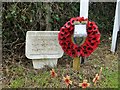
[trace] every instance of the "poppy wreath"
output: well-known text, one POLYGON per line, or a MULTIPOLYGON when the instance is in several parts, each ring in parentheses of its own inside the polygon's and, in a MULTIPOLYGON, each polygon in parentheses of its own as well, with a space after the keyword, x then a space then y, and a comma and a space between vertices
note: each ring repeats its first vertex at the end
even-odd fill
POLYGON ((100 42, 100 33, 98 29, 98 27, 95 22, 89 21, 87 20, 89 19, 84 19, 84 17, 78 17, 74 18, 71 18, 69 21, 65 23, 63 27, 60 28, 60 32, 58 33, 58 37, 59 43, 61 46, 64 52, 71 57, 77 57, 81 56, 84 57, 88 57, 98 46, 100 42), (78 22, 79 21, 80 23, 85 21, 87 22, 86 25, 87 32, 87 36, 84 43, 83 44, 79 46, 72 41, 72 38, 74 30, 74 22, 78 22))

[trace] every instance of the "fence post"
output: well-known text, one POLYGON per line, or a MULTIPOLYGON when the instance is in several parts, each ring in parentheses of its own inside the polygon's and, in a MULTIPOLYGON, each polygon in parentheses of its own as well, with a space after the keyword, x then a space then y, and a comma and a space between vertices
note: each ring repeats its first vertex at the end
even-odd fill
POLYGON ((116 9, 115 13, 115 17, 113 29, 112 40, 111 50, 114 54, 115 51, 117 38, 117 34, 119 30, 120 22, 120 20, 118 18, 120 18, 120 16, 118 17, 118 15, 120 12, 118 9, 120 9, 120 0, 117 0, 116 9))

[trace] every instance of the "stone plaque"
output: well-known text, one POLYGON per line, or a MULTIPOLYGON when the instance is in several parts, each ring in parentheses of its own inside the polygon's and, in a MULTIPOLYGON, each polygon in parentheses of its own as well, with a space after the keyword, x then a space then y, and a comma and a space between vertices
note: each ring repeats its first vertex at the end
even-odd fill
POLYGON ((51 58, 58 58, 62 57, 63 53, 63 51, 60 46, 58 42, 58 35, 59 31, 28 31, 26 35, 26 57, 30 59, 36 59, 51 58))

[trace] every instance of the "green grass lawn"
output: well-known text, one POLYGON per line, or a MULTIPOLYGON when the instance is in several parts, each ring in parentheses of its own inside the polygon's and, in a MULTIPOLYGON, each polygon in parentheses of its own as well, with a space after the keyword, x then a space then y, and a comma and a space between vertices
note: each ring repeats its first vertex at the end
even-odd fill
MULTIPOLYGON (((61 73, 58 77, 54 78, 51 78, 50 73, 49 71, 39 71, 35 73, 35 71, 30 71, 29 73, 25 74, 25 72, 21 72, 20 73, 19 68, 23 68, 21 67, 17 67, 17 68, 19 72, 15 71, 17 72, 10 72, 12 73, 16 73, 16 76, 15 76, 10 80, 9 85, 4 85, 10 88, 14 88, 27 87, 32 88, 32 87, 36 88, 34 87, 47 88, 54 88, 52 87, 57 88, 65 88, 66 86, 63 80, 63 78, 61 74, 65 75, 67 70, 65 68, 61 68, 60 70, 59 69, 55 69, 57 73, 61 73), (59 70, 60 72, 58 72, 59 70)), ((87 76, 89 77, 87 77, 90 83, 91 83, 91 87, 94 88, 118 88, 118 73, 117 71, 113 71, 107 68, 103 68, 103 70, 100 81, 98 81, 96 86, 93 85, 92 80, 94 78, 87 76)), ((79 72, 79 74, 77 71, 77 73, 73 71, 72 72, 72 68, 69 73, 67 74, 71 76, 71 80, 75 83, 79 83, 78 84, 86 77, 82 74, 84 73, 79 72)), ((72 87, 76 87, 73 83, 72 87)))

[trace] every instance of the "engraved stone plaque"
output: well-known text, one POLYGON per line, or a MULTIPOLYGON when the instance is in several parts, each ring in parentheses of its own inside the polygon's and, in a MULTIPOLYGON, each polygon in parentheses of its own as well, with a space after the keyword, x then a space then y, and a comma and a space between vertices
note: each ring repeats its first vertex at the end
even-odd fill
POLYGON ((26 35, 26 49, 25 53, 27 58, 32 59, 33 65, 34 68, 36 69, 43 68, 45 64, 46 65, 53 67, 57 65, 57 59, 61 57, 62 57, 63 53, 63 51, 59 44, 58 39, 58 35, 59 31, 28 31, 26 35))
POLYGON ((26 57, 30 59, 34 59, 49 58, 58 58, 62 57, 63 53, 63 52, 58 42, 58 32, 60 31, 28 31, 26 35, 26 57))

